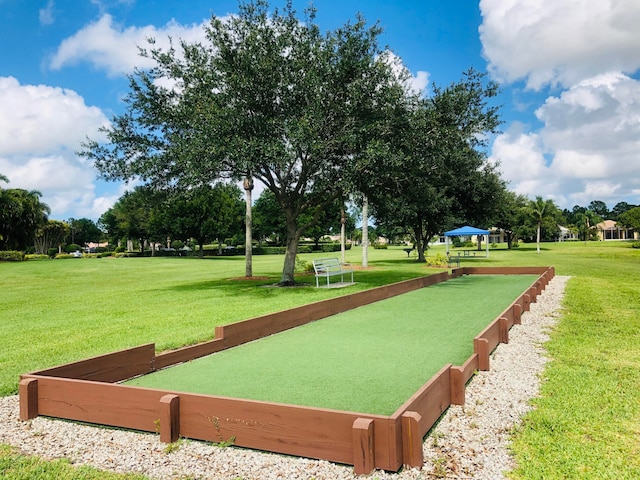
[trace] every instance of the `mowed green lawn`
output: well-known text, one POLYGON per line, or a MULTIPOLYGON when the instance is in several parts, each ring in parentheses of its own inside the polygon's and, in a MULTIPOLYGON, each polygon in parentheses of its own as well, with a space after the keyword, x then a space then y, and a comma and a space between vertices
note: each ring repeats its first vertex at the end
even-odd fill
POLYGON ((518 296, 531 286, 537 277, 527 276, 465 276, 358 308, 225 351, 131 380, 126 384, 138 386, 319 407, 384 415, 391 415, 425 383, 447 363, 462 365, 473 352, 473 338, 502 312, 518 296))
MULTIPOLYGON (((356 272, 356 286, 341 290, 317 290, 313 288, 278 289, 260 286, 278 281, 283 257, 254 257, 254 275, 270 277, 265 281, 230 280, 244 275, 244 257, 209 260, 185 259, 80 259, 13 264, 0 262, 0 381, 1 394, 15 393, 20 373, 148 342, 155 342, 160 350, 211 338, 215 326, 278 310, 436 271, 414 263, 401 249, 370 250, 370 270, 356 272)), ((640 478, 640 251, 625 242, 574 242, 559 244, 543 244, 541 255, 535 254, 535 245, 523 245, 517 250, 492 250, 490 258, 463 259, 463 265, 554 265, 557 274, 573 276, 567 287, 563 314, 547 346, 551 360, 545 371, 541 396, 533 401, 536 409, 526 417, 523 427, 516 431, 512 446, 519 468, 509 476, 521 479, 629 479, 640 478)), ((39 478, 86 478, 69 474, 50 473, 39 464, 39 478)), ((11 455, 0 449, 0 477, 6 470, 5 465, 16 465, 11 455)), ((347 258, 358 265, 361 251, 355 248, 347 258)), ((19 478, 29 478, 26 468, 11 474, 19 478)), ((312 255, 300 255, 303 260, 311 260, 312 255)), ((303 277, 312 284, 314 277, 303 277)))

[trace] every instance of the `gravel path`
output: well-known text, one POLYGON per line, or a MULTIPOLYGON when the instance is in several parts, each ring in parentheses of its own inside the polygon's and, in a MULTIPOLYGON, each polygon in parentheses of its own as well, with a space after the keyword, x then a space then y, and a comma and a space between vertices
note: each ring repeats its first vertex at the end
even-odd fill
MULTIPOLYGON (((510 332, 510 343, 499 345, 491 357, 491 371, 478 373, 467 387, 465 406, 451 406, 423 444, 425 462, 422 469, 406 469, 396 474, 377 471, 369 478, 395 480, 441 478, 499 479, 514 466, 507 449, 510 430, 530 408, 528 400, 537 394, 540 381, 539 376, 546 362, 543 346, 549 330, 555 323, 559 315, 567 277, 556 276, 538 299, 522 317, 522 325, 514 325, 510 332)), ((354 479, 352 467, 320 461, 271 454, 236 448, 220 448, 195 441, 181 440, 171 447, 161 443, 158 435, 100 428, 40 417, 27 422, 19 421, 18 396, 0 397, 0 442, 11 444, 24 453, 49 459, 64 457, 75 464, 89 465, 112 471, 142 473, 154 479, 227 479, 231 480, 276 479, 354 479)))

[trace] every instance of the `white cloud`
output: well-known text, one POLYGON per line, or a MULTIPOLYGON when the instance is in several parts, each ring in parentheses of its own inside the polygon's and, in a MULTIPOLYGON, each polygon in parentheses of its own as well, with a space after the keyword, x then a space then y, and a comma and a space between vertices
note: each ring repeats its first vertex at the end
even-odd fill
POLYGON ((617 203, 623 198, 637 204, 640 185, 640 82, 622 74, 604 74, 586 80, 567 90, 557 97, 549 97, 543 105, 537 109, 536 115, 545 124, 538 132, 523 132, 514 127, 496 138, 491 155, 492 161, 500 161, 504 178, 510 181, 511 188, 518 193, 548 196, 568 207, 578 204, 585 205, 595 199, 617 203))
POLYGON ((64 148, 76 149, 88 133, 95 137, 98 128, 108 123, 108 119, 100 109, 86 105, 83 98, 75 92, 70 90, 42 85, 21 85, 14 77, 0 77, 0 141, 0 155, 8 155, 28 153, 35 154, 42 154, 64 148))
MULTIPOLYGON (((80 143, 88 136, 99 140, 98 128, 108 124, 108 119, 98 108, 87 106, 79 95, 73 91, 41 85, 22 85, 13 77, 0 77, 0 104, 4 106, 0 111, 0 172, 10 179, 9 187, 40 191, 43 195, 43 201, 51 207, 53 213, 80 210, 90 212, 94 197, 96 171, 83 160, 77 157, 74 152, 80 148, 80 143)), ((92 218, 103 212, 93 212, 92 218)))
POLYGON ((53 24, 55 20, 54 15, 54 0, 48 0, 46 7, 39 10, 39 20, 41 25, 49 25, 53 24))
POLYGON ((104 70, 111 76, 117 76, 132 72, 135 67, 144 68, 154 65, 148 60, 140 57, 138 47, 149 48, 148 39, 155 38, 155 46, 165 50, 169 48, 169 36, 175 41, 183 40, 192 43, 204 40, 205 34, 203 29, 204 23, 196 25, 184 26, 174 21, 167 23, 164 27, 160 28, 150 25, 142 27, 130 27, 124 28, 115 24, 113 18, 106 13, 98 20, 88 25, 63 41, 50 61, 50 67, 55 70, 82 62, 91 63, 95 68, 104 70))
POLYGON ((404 85, 407 90, 415 94, 422 93, 428 85, 429 79, 429 73, 424 71, 418 71, 415 77, 403 63, 402 59, 390 50, 386 50, 382 55, 383 60, 389 65, 391 66, 392 70, 396 77, 404 82, 404 85))
POLYGON ((619 71, 631 74, 640 69, 640 3, 636 0, 560 0, 481 0, 480 5, 483 21, 480 30, 484 56, 489 62, 489 69, 498 80, 509 83, 523 79, 529 88, 538 89, 546 85, 570 86, 584 79, 609 71, 619 71))

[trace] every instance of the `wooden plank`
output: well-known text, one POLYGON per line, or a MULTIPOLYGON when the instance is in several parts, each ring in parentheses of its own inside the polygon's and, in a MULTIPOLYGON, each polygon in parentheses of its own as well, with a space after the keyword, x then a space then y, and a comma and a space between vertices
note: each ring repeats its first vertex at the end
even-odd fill
POLYGON ((143 345, 59 366, 31 373, 39 375, 97 381, 112 383, 151 372, 155 355, 155 348, 154 343, 143 345))
POLYGON ((158 370, 176 364, 185 362, 221 351, 228 348, 220 337, 216 339, 177 349, 163 352, 155 356, 153 363, 153 369, 158 370))
POLYGON ((419 426, 422 437, 432 427, 442 414, 451 405, 451 390, 450 369, 451 365, 447 364, 439 371, 397 410, 392 417, 400 418, 405 412, 410 411, 416 412, 421 417, 419 426))
POLYGON ((93 423, 133 429, 150 432, 155 432, 157 423, 160 418, 159 406, 160 398, 167 393, 157 390, 145 389, 121 385, 52 377, 38 377, 38 410, 40 415, 63 418, 93 423))
POLYGON ((497 346, 501 340, 499 322, 500 322, 499 317, 494 320, 477 335, 476 338, 482 338, 486 339, 488 343, 487 347, 490 354, 497 346))
POLYGON ((357 475, 366 475, 371 473, 375 468, 374 433, 374 421, 369 418, 359 418, 354 421, 352 430, 353 434, 353 457, 354 473, 357 475))

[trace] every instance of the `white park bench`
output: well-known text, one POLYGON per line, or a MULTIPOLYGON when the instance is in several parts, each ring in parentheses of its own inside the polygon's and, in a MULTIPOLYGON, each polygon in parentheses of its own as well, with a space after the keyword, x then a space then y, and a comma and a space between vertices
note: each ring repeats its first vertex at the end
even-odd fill
POLYGON ((347 263, 341 263, 338 258, 322 258, 318 259, 314 259, 313 264, 315 272, 316 287, 319 287, 319 278, 326 278, 326 286, 330 287, 330 277, 339 275, 341 279, 340 282, 344 284, 344 275, 351 273, 351 283, 354 283, 353 276, 353 267, 347 263))

